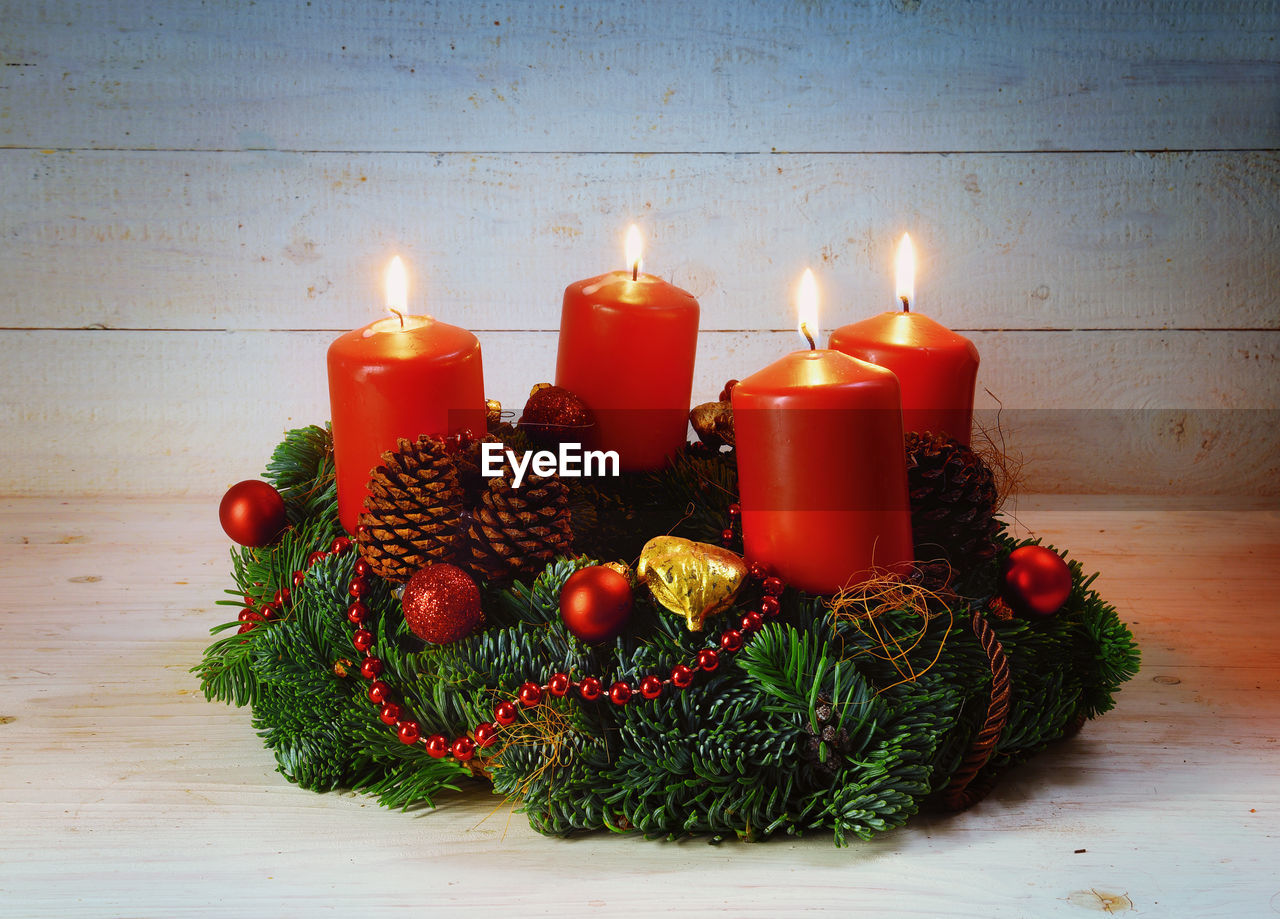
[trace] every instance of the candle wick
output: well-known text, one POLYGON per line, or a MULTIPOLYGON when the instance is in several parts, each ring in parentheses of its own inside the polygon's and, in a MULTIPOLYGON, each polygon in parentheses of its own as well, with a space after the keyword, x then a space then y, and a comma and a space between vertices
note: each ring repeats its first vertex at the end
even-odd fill
POLYGON ((811 350, 816 350, 816 345, 815 340, 808 327, 808 323, 802 322, 800 327, 801 332, 808 342, 811 350))
POLYGON ((388 307, 389 311, 393 313, 399 320, 401 329, 405 328, 404 327, 404 315, 398 310, 392 307, 388 307))
POLYGON ((900 299, 902 303, 903 312, 910 312, 910 307, 909 300, 907 296, 903 295, 900 299))
POLYGON ((633 263, 632 280, 634 281, 638 280, 638 275, 639 261, 633 263))

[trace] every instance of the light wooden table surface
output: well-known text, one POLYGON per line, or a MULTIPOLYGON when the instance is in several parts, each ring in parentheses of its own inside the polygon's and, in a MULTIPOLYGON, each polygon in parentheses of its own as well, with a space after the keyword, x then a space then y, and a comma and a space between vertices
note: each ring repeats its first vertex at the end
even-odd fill
POLYGON ((1143 508, 1078 510, 1066 499, 1020 502, 1018 520, 1102 573, 1096 585, 1131 626, 1143 647, 1143 669, 1121 693, 1117 709, 1007 779, 988 800, 961 816, 923 816, 872 842, 836 850, 825 835, 757 844, 655 841, 598 834, 563 840, 539 837, 501 801, 477 789, 432 811, 390 812, 361 796, 307 793, 285 782, 250 728, 248 712, 204 701, 190 672, 223 610, 212 605, 229 583, 227 550, 211 498, 202 501, 13 499, 0 502, 0 584, 4 605, 0 628, 0 916, 366 915, 396 907, 431 917, 497 908, 502 915, 651 916, 670 906, 687 915, 774 916, 821 910, 905 916, 1085 916, 1089 911, 1177 917, 1260 917, 1280 913, 1280 511, 1174 511, 1143 508))

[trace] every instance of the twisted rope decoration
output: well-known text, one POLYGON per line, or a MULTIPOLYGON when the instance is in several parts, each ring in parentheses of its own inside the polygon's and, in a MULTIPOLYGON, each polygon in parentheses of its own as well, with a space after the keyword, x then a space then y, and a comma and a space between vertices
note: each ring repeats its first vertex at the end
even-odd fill
POLYGON ((943 794, 942 803, 948 809, 957 811, 966 809, 984 798, 995 783, 990 776, 975 784, 974 780, 991 758, 1009 716, 1011 691, 1008 662, 998 638, 980 609, 974 609, 970 625, 990 661, 992 680, 987 716, 973 743, 943 794))

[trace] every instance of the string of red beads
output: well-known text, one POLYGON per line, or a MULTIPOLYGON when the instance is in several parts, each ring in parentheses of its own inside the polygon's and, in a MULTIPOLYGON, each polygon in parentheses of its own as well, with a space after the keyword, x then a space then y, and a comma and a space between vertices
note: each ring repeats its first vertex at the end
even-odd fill
MULTIPOLYGON (((497 741, 501 729, 516 723, 521 709, 530 710, 542 704, 548 698, 563 698, 575 691, 583 701, 594 702, 606 697, 613 705, 624 706, 638 698, 648 701, 659 699, 669 686, 678 691, 691 687, 698 672, 714 672, 720 665, 722 655, 739 652, 749 637, 761 629, 766 619, 778 616, 784 583, 757 563, 749 565, 750 576, 761 584, 762 596, 759 610, 750 610, 719 635, 718 646, 700 649, 692 661, 675 664, 666 676, 647 674, 634 683, 619 679, 606 688, 601 678, 589 675, 576 681, 562 671, 552 674, 544 685, 531 681, 520 684, 515 699, 496 703, 491 721, 478 723, 469 734, 450 739, 441 733, 422 737, 420 724, 393 696, 392 686, 380 678, 385 666, 374 650, 374 634, 365 627, 370 614, 364 599, 370 590, 372 571, 365 559, 357 559, 346 591, 350 598, 345 615, 352 628, 352 645, 362 656, 359 667, 360 675, 370 683, 365 695, 378 710, 378 719, 394 729, 399 740, 406 745, 420 744, 431 757, 441 759, 450 756, 462 764, 473 759, 478 749, 488 748, 497 741)), ((240 614, 242 633, 277 615, 290 603, 290 591, 282 588, 272 600, 254 609, 252 598, 246 595, 246 609, 240 614)), ((325 558, 350 552, 354 545, 351 539, 339 536, 326 551, 313 552, 306 560, 306 569, 293 572, 292 580, 295 588, 305 581, 306 570, 325 558)))

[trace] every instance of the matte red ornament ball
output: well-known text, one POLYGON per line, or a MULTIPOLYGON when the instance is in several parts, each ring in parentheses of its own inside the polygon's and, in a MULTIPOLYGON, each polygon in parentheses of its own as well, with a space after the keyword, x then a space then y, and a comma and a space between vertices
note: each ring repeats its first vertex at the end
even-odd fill
POLYGON ((278 491, 268 483, 258 480, 245 480, 234 485, 224 494, 219 507, 219 519, 222 527, 229 537, 242 546, 251 547, 261 547, 273 543, 288 524, 284 500, 278 491))
POLYGON ((1026 545, 1014 550, 1006 561, 1002 575, 1002 595, 1007 603, 1024 616, 1033 617, 1049 617, 1058 612, 1072 593, 1073 581, 1069 566, 1059 555, 1050 549, 1037 545, 1026 545))
POLYGON ((602 566, 592 566, 575 571, 564 583, 559 600, 561 614, 567 630, 585 643, 598 644, 611 640, 621 633, 631 615, 633 599, 631 587, 627 577, 615 570, 602 566))
POLYGON ((467 572, 451 564, 432 564, 421 569, 411 577, 405 588, 402 600, 406 622, 416 635, 426 641, 437 644, 446 644, 467 636, 483 621, 480 594, 475 582, 467 572))

